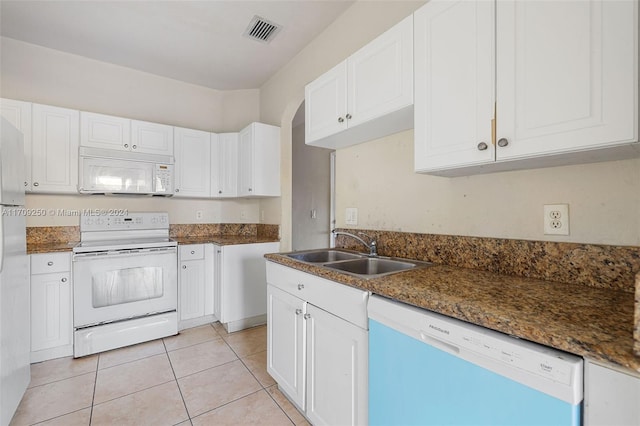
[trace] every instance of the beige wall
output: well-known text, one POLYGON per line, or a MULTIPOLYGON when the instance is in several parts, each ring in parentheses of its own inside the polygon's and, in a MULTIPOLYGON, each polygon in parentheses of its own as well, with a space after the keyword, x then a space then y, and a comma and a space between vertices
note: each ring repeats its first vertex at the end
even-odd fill
MULTIPOLYGON (((359 228, 409 231, 414 232, 624 245, 640 245, 640 163, 638 159, 614 162, 500 173, 456 178, 442 178, 413 173, 413 131, 408 131, 385 138, 338 151, 336 157, 336 212, 337 226, 344 227, 344 209, 351 206, 359 209, 359 228), (570 203, 571 235, 567 237, 542 235, 542 206, 549 203, 570 203)), ((380 33, 411 13, 420 4, 390 1, 376 2, 358 1, 275 76, 261 88, 261 121, 282 125, 282 165, 283 195, 281 199, 261 202, 268 221, 281 222, 282 249, 291 248, 291 120, 304 97, 304 86, 380 33)))
MULTIPOLYGON (((174 80, 6 38, 0 38, 0 96, 10 98, 120 116, 215 132, 237 131, 260 118, 259 90, 219 91, 174 80)), ((27 207, 56 211, 60 209, 111 208, 128 208, 132 211, 157 210, 169 211, 172 223, 223 222, 253 223, 259 221, 260 200, 189 200, 179 199, 85 196, 31 195, 27 199, 27 207), (196 220, 197 210, 203 211, 203 220, 196 220)), ((74 225, 78 223, 77 217, 69 216, 48 215, 44 217, 27 217, 27 226, 74 225)))

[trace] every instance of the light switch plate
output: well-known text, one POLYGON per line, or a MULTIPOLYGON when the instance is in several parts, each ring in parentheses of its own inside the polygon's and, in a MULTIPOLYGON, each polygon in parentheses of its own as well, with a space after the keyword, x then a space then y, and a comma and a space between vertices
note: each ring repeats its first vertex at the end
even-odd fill
POLYGON ((348 225, 357 225, 358 223, 358 209, 356 208, 346 208, 345 213, 345 224, 348 225))

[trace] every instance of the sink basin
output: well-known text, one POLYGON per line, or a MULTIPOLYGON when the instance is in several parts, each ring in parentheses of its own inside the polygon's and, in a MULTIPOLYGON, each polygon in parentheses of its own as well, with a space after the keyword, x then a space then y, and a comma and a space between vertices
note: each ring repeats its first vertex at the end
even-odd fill
POLYGON ((355 253, 351 253, 337 250, 325 249, 317 250, 294 253, 287 254, 288 257, 304 262, 315 263, 322 263, 342 261, 362 258, 362 255, 355 253))
POLYGON ((328 268, 352 274, 366 278, 370 278, 377 277, 407 270, 419 267, 425 267, 431 264, 423 262, 399 260, 382 258, 365 258, 325 264, 324 266, 328 268))

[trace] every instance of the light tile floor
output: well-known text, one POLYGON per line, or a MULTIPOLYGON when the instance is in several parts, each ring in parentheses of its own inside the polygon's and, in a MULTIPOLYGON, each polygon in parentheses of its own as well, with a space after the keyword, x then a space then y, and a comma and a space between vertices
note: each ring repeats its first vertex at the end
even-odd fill
POLYGON ((301 413, 286 399, 266 370, 266 327, 263 326, 228 334, 218 322, 210 325, 184 330, 178 335, 78 359, 68 357, 31 365, 31 383, 12 421, 11 425, 162 425, 308 425, 301 413))

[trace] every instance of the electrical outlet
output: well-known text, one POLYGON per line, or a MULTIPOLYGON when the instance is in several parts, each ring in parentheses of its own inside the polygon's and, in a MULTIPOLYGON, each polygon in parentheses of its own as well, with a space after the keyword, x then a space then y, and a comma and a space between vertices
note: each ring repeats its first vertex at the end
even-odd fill
POLYGON ((240 219, 245 220, 247 217, 247 212, 245 210, 241 210, 240 213, 240 219))
POLYGON ((569 235, 569 204, 553 204, 551 205, 544 205, 544 235, 569 235))
POLYGON ((196 210, 196 219, 198 220, 202 220, 203 218, 203 211, 198 210, 197 212, 196 210))
POLYGON ((346 208, 345 213, 345 224, 348 225, 357 225, 358 223, 358 209, 356 208, 346 208))

